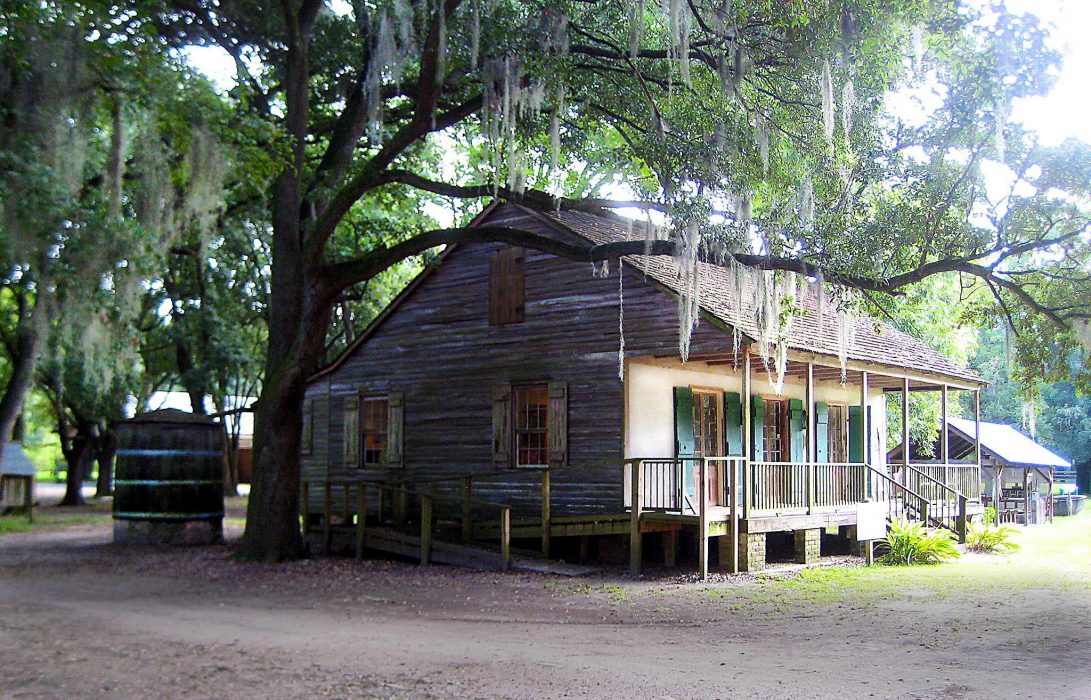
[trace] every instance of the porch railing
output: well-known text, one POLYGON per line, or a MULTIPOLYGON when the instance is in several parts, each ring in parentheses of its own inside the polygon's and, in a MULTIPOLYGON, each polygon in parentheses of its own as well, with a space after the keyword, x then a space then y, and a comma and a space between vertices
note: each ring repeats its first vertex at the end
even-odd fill
MULTIPOLYGON (((933 501, 947 500, 956 501, 956 494, 961 494, 971 501, 980 502, 982 493, 980 470, 976 465, 957 464, 913 463, 905 475, 905 485, 933 501)), ((902 470, 902 464, 891 464, 891 470, 896 476, 902 470)))
POLYGON ((699 485, 702 462, 706 464, 708 505, 728 507, 734 497, 743 514, 804 513, 845 507, 872 499, 870 468, 863 463, 797 463, 747 462, 743 457, 711 457, 707 458, 655 458, 626 460, 624 471, 624 507, 631 508, 633 495, 632 480, 638 471, 641 510, 696 515, 700 509, 699 485), (737 474, 734 485, 729 482, 733 463, 737 474))

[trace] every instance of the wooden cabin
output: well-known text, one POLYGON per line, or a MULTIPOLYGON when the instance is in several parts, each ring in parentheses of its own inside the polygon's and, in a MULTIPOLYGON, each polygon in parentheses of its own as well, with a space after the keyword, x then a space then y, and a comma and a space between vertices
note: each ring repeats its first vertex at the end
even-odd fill
MULTIPOLYGON (((803 562, 820 555, 823 530, 851 538, 862 503, 887 502, 891 512, 958 529, 979 499, 977 472, 956 469, 950 483, 932 484, 930 498, 903 485, 908 463, 899 480, 886 463, 886 391, 978 391, 983 383, 974 373, 876 319, 856 319, 845 363, 839 359, 836 308, 827 303, 821 320, 815 293, 804 293, 803 312, 790 326, 787 376, 781 393, 773 391, 765 361, 756 353, 755 291, 736 299, 731 274, 721 266, 699 263, 701 321, 692 334, 688 362, 679 360, 677 265, 668 257, 628 256, 605 277, 593 275, 591 265, 497 243, 451 246, 396 299, 338 359, 310 380, 306 397, 302 471, 305 522, 325 530, 327 548, 334 526, 366 525, 419 518, 419 540, 432 546, 449 526, 451 537, 494 544, 540 542, 543 553, 568 557, 628 557, 636 570, 646 549, 670 563, 695 551, 702 573, 714 559, 729 570, 762 568, 770 532, 803 562), (738 324, 742 341, 736 353, 731 324, 738 324), (961 493, 951 485, 975 482, 961 493)), ((624 219, 493 203, 473 225, 504 225, 583 244, 642 238, 624 219)))

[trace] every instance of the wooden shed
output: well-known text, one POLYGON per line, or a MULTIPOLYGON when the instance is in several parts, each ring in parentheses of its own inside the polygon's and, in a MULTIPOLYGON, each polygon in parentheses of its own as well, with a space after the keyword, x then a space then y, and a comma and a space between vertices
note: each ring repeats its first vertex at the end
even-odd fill
POLYGON ((19 443, 6 443, 0 463, 0 513, 23 512, 33 521, 33 512, 36 469, 19 443))

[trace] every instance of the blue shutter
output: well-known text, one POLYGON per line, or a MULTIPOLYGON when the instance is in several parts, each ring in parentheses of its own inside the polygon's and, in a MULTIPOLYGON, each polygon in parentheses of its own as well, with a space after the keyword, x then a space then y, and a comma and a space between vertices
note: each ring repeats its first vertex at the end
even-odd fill
POLYGON ((751 411, 752 415, 751 426, 751 436, 752 446, 751 461, 764 461, 764 428, 765 406, 764 399, 760 396, 753 396, 751 411))
POLYGON ((693 429, 693 393, 688 387, 675 387, 674 392, 675 426, 675 442, 676 448, 675 457, 693 457, 695 448, 695 441, 693 429))
POLYGON ((724 392, 724 398, 725 429, 726 445, 727 449, 726 454, 730 456, 740 456, 744 454, 744 448, 742 430, 742 416, 741 397, 739 393, 731 392, 724 392))
POLYGON ((864 462, 864 449, 863 416, 862 407, 858 405, 848 406, 849 438, 849 462, 860 463, 864 462))

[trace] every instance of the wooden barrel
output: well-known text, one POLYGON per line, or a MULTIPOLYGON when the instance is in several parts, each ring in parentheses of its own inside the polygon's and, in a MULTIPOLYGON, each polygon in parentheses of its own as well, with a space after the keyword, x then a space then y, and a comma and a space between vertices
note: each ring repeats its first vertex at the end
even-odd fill
POLYGON ((115 542, 149 544, 206 544, 222 540, 224 460, 225 435, 222 426, 208 418, 170 409, 140 415, 116 425, 118 445, 114 485, 113 516, 115 524, 115 542))

